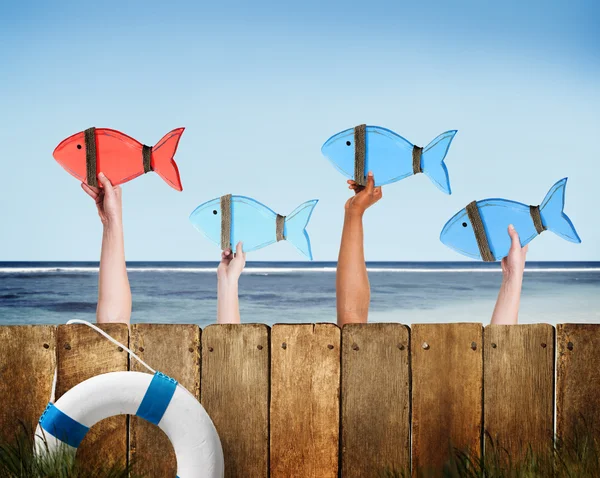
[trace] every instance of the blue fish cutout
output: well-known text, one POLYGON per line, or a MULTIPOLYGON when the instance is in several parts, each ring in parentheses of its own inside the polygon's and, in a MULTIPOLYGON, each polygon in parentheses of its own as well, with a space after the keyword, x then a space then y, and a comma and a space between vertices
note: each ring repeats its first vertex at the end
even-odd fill
POLYGON ((196 208, 190 215, 190 221, 204 236, 214 243, 223 245, 223 234, 233 248, 239 241, 243 241, 243 251, 248 252, 262 248, 281 240, 286 240, 296 247, 300 252, 311 260, 313 259, 309 235, 305 230, 318 200, 308 201, 302 204, 286 217, 280 216, 268 207, 249 197, 233 195, 228 197, 229 211, 230 215, 226 221, 230 225, 228 231, 223 232, 223 223, 222 198, 217 198, 204 203, 196 208))
MULTIPOLYGON (((377 126, 367 126, 364 141, 364 175, 369 171, 373 172, 377 186, 392 183, 421 172, 427 175, 440 190, 447 194, 451 194, 451 190, 448 172, 444 160, 453 139, 457 131, 453 130, 442 133, 421 150, 401 136, 390 130, 377 126), (419 157, 414 161, 414 154, 418 150, 419 157)), ((328 158, 343 175, 362 184, 360 180, 355 177, 356 145, 356 133, 358 127, 345 130, 333 136, 324 143, 321 150, 323 155, 328 158)))
MULTIPOLYGON (((487 199, 475 202, 476 208, 484 228, 489 250, 494 260, 499 260, 508 255, 511 244, 507 229, 510 224, 514 226, 519 235, 521 246, 525 246, 540 233, 547 229, 551 231, 568 241, 576 243, 582 242, 571 221, 563 211, 567 178, 563 178, 553 185, 539 207, 526 205, 521 203, 503 199, 487 199), (536 214, 539 221, 536 228, 535 218, 536 214)), ((440 237, 441 242, 458 252, 470 258, 482 260, 482 252, 466 208, 460 211, 448 221, 441 232, 440 237)))

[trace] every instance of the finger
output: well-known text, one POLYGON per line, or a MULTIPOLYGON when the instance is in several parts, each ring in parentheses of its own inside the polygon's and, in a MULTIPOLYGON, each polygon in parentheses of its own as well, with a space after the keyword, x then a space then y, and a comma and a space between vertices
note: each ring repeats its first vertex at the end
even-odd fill
POLYGON ((370 171, 368 172, 366 190, 368 194, 372 194, 374 189, 375 183, 374 177, 372 172, 370 171))
POLYGON ((242 241, 239 241, 236 246, 236 256, 242 255, 243 253, 243 245, 242 241))
POLYGON ((382 188, 380 187, 376 187, 373 192, 375 196, 380 198, 382 195, 382 188))
POLYGON ((518 233, 512 224, 510 224, 508 228, 508 233, 511 239, 511 249, 517 250, 521 250, 521 246, 519 237, 518 233))
POLYGON ((113 194, 114 190, 112 184, 109 179, 105 176, 103 172, 98 173, 98 178, 102 184, 104 188, 105 192, 105 194, 113 194))
POLYGON ((524 246, 523 249, 522 249, 525 254, 527 254, 529 245, 528 244, 524 246))
POLYGON ((350 179, 348 179, 347 182, 349 184, 356 184, 356 182, 354 180, 350 179))
POLYGON ((86 184, 81 182, 81 186, 85 193, 86 192, 92 199, 96 200, 99 194, 99 192, 95 189, 97 188, 92 188, 86 184))

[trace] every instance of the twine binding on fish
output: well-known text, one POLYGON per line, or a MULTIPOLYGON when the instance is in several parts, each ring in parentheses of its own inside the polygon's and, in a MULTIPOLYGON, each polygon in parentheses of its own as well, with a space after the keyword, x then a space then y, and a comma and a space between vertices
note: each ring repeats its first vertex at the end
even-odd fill
POLYGON ((415 145, 413 145, 412 155, 413 173, 415 175, 423 172, 421 166, 421 159, 423 148, 415 145))
POLYGON ((277 214, 276 219, 276 234, 277 242, 281 241, 286 239, 284 232, 285 216, 284 216, 277 214))
POLYGON ((473 229, 481 256, 484 262, 493 262, 495 259, 490 249, 483 223, 480 216, 476 201, 474 201, 467 205, 466 209, 470 223, 473 229))
POLYGON ((151 164, 152 151, 152 147, 151 146, 143 145, 142 148, 143 163, 144 169, 144 173, 147 173, 153 170, 151 164))
POLYGON ((84 135, 86 154, 86 162, 87 184, 93 187, 98 187, 97 174, 97 162, 96 141, 95 126, 84 130, 84 135))
POLYGON ((221 196, 220 200, 221 216, 221 250, 231 249, 231 202, 232 194, 221 196))
POLYGON ((535 228, 539 236, 539 234, 540 234, 547 229, 543 224, 541 217, 540 211, 540 207, 538 206, 530 206, 530 214, 532 218, 535 228))
POLYGON ((365 168, 366 156, 366 125, 365 124, 354 127, 355 157, 354 179, 357 185, 362 186, 366 186, 365 168))

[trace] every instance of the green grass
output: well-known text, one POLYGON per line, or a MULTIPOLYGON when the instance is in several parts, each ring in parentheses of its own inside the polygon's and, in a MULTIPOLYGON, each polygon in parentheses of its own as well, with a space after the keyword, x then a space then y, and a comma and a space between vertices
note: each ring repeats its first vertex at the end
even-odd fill
MULTIPOLYGON (((447 461, 442 470, 430 470, 420 469, 416 471, 416 478, 427 478, 432 476, 448 478, 594 478, 600 477, 600 430, 592 430, 587 427, 580 427, 572 439, 565 441, 556 440, 554 445, 550 445, 547 450, 536 451, 530 446, 526 446, 520 457, 514 457, 496 441, 487 436, 485 447, 485 457, 480 457, 472 452, 454 449, 450 453, 451 458, 447 461)), ((377 478, 411 478, 410 470, 388 467, 376 474, 377 478)))
POLYGON ((116 465, 93 471, 84 468, 72 451, 66 445, 60 448, 54 453, 34 454, 33 430, 29 427, 23 426, 21 430, 17 433, 11 442, 0 442, 0 478, 7 478, 127 478, 135 478, 131 471, 131 466, 125 467, 116 465))

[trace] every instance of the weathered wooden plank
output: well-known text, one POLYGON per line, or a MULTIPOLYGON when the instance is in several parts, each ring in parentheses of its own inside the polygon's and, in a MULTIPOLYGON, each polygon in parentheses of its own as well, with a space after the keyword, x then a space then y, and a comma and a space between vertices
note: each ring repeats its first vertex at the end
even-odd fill
MULTIPOLYGON (((135 324, 131 326, 130 338, 131 350, 151 367, 164 373, 175 379, 198 399, 200 398, 200 329, 197 325, 187 324, 135 324)), ((133 415, 130 419, 130 455, 133 466, 133 472, 140 476, 161 478, 176 476, 177 464, 173 448, 166 434, 156 426, 133 415)), ((146 368, 134 359, 130 359, 130 370, 150 373, 146 368)))
POLYGON ((554 427, 554 328, 547 324, 534 324, 530 325, 490 325, 484 328, 484 427, 487 435, 496 447, 507 450, 512 459, 523 458, 530 449, 537 453, 549 452, 553 443, 554 427))
POLYGON ((418 471, 440 471, 442 466, 451 456, 453 448, 469 451, 476 454, 481 454, 483 361, 482 346, 483 331, 480 323, 453 323, 449 324, 416 324, 411 326, 412 388, 412 460, 413 474, 418 471))
POLYGON ((271 477, 338 478, 340 361, 340 329, 333 324, 278 324, 272 328, 271 368, 270 463, 271 477))
MULTIPOLYGON (((108 372, 128 370, 128 354, 92 329, 84 325, 76 324, 74 325, 59 325, 57 333, 57 376, 56 395, 57 399, 77 384, 94 376, 108 372)), ((115 416, 102 421, 91 428, 78 449, 78 455, 88 470, 109 466, 114 464, 125 465, 127 461, 127 416, 115 416)), ((97 324, 100 328, 124 345, 128 346, 128 328, 126 324, 97 324)))
POLYGON ((0 406, 0 440, 12 441, 15 435, 23 430, 21 422, 32 437, 40 417, 51 397, 53 377, 56 364, 56 326, 25 325, 23 326, 0 326, 0 397, 2 397, 2 406, 0 406))
POLYGON ((232 324, 230 325, 210 325, 204 329, 202 344, 202 403, 214 423, 219 434, 225 457, 225 477, 254 477, 259 478, 268 476, 269 398, 270 363, 269 358, 270 344, 269 340, 270 330, 265 324, 232 324))
POLYGON ((600 433, 600 324, 559 324, 557 328, 557 337, 558 353, 556 398, 557 412, 557 436, 569 446, 577 438, 582 440, 592 434, 599 440, 600 433))
POLYGON ((384 475, 385 470, 410 471, 410 412, 409 329, 403 324, 376 324, 349 324, 344 327, 342 333, 342 392, 341 396, 342 462, 342 477, 347 478, 384 475))

